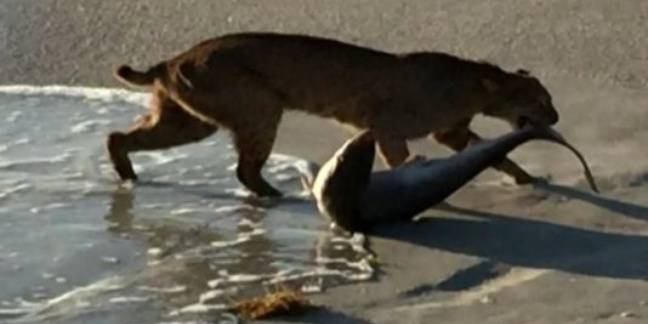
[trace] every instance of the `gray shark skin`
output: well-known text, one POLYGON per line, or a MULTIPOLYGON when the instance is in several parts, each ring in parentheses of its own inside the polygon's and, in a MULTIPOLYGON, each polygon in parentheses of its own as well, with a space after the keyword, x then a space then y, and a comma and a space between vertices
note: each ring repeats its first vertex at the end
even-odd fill
POLYGON ((594 191, 597 189, 587 165, 582 156, 557 133, 547 126, 527 126, 494 139, 481 142, 447 158, 411 162, 392 170, 371 172, 375 154, 375 139, 370 131, 363 132, 348 141, 322 166, 311 187, 321 213, 328 217, 337 225, 349 231, 364 231, 379 223, 411 220, 414 216, 443 201, 487 168, 501 160, 518 146, 531 140, 545 140, 555 142, 567 147, 575 153, 583 164, 588 180, 594 191))

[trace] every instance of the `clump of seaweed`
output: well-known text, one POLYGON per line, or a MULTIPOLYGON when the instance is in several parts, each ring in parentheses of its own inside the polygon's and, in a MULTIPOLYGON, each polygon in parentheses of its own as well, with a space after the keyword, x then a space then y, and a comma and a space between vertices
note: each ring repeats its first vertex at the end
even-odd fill
POLYGON ((267 293, 266 295, 245 300, 240 301, 235 304, 234 308, 241 317, 248 319, 260 319, 275 316, 298 314, 312 306, 301 291, 284 287, 279 287, 276 291, 267 293))

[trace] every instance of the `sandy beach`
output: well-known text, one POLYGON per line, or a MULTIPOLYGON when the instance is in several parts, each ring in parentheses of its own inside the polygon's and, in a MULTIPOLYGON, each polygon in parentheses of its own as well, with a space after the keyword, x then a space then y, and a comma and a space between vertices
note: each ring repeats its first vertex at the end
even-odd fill
MULTIPOLYGON (((369 247, 376 256, 379 271, 371 281, 335 287, 309 297, 324 308, 298 317, 280 319, 288 322, 345 323, 648 323, 648 149, 648 6, 644 0, 607 1, 603 0, 546 1, 358 0, 299 1, 195 0, 113 0, 4 0, 0 2, 0 85, 64 85, 121 88, 111 75, 113 66, 124 63, 143 68, 185 49, 203 39, 238 31, 277 31, 330 37, 392 52, 442 51, 470 58, 487 60, 508 69, 526 68, 549 88, 561 117, 557 127, 588 159, 603 191, 598 195, 589 191, 577 160, 563 148, 547 143, 530 143, 511 156, 535 175, 551 177, 550 185, 519 187, 490 170, 449 199, 448 204, 431 210, 415 223, 381 229, 369 239, 369 247)), ((286 116, 274 151, 323 162, 350 134, 331 122, 294 113, 286 116)), ((450 153, 429 140, 414 142, 413 151, 430 156, 450 153)), ((502 122, 480 119, 476 128, 486 135, 500 134, 508 129, 502 122)))

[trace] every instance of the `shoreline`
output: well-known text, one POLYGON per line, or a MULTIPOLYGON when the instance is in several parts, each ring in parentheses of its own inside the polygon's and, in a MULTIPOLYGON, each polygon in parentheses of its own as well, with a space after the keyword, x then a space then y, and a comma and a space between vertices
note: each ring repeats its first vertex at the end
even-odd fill
MULTIPOLYGON (((629 0, 620 4, 599 0, 552 3, 489 0, 477 3, 457 2, 449 0, 411 1, 332 0, 327 2, 278 0, 271 3, 248 1, 210 1, 180 2, 168 0, 110 1, 7 0, 0 3, 0 42, 6 47, 0 54, 0 84, 67 85, 122 88, 112 77, 112 67, 127 62, 135 67, 149 66, 208 37, 231 32, 258 30, 298 33, 330 37, 388 51, 438 50, 476 59, 487 59, 508 69, 527 68, 547 85, 562 116, 557 128, 586 156, 602 189, 601 196, 589 193, 577 162, 569 152, 551 144, 531 143, 511 155, 535 175, 551 175, 552 185, 546 188, 514 187, 490 170, 449 199, 449 205, 427 211, 419 222, 382 229, 370 237, 370 248, 377 254, 380 274, 370 282, 330 288, 311 297, 315 303, 328 307, 287 321, 358 323, 532 323, 641 323, 648 318, 646 299, 648 268, 645 258, 648 235, 648 151, 644 148, 648 138, 648 42, 648 5, 642 0, 629 0)), ((282 122, 275 151, 319 162, 326 160, 351 134, 333 122, 293 112, 282 122)), ((428 139, 413 142, 411 151, 433 157, 450 153, 428 139)), ((480 118, 476 130, 488 136, 508 130, 500 123, 480 118)))

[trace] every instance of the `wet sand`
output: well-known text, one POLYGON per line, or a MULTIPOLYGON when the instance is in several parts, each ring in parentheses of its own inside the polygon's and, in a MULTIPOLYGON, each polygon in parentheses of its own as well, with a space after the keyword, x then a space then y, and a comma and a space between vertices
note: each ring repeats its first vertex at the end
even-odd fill
MULTIPOLYGON (((432 210, 417 223, 380 230, 369 242, 379 261, 380 273, 373 282, 335 288, 313 297, 317 303, 330 307, 298 319, 307 322, 341 322, 536 323, 643 323, 648 317, 648 258, 647 236, 648 230, 648 152, 646 148, 648 115, 648 3, 641 0, 613 2, 603 0, 555 1, 503 1, 459 2, 448 0, 423 1, 205 1, 104 1, 4 0, 0 4, 0 84, 56 84, 119 87, 111 77, 111 67, 123 62, 142 68, 203 39, 228 32, 256 30, 290 32, 332 37, 390 51, 435 50, 491 61, 510 69, 523 67, 540 77, 551 91, 562 118, 557 128, 588 157, 602 188, 601 196, 588 192, 577 161, 563 149, 547 143, 527 145, 512 155, 537 176, 551 174, 551 186, 535 188, 509 186, 498 173, 488 172, 449 200, 451 207, 432 210)), ((285 117, 276 151, 322 162, 349 134, 328 122, 296 114, 285 117)), ((430 155, 448 153, 427 140, 415 143, 416 152, 430 155)), ((478 128, 486 135, 506 130, 501 122, 481 121, 478 128)))

